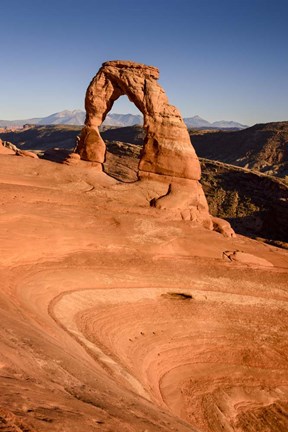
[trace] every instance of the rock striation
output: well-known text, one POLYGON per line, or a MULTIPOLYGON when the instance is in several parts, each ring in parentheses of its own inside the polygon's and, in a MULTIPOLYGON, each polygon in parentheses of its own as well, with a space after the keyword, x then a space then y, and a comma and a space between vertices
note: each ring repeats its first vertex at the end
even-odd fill
POLYGON ((127 95, 129 99, 143 113, 145 134, 144 144, 139 163, 138 179, 152 183, 167 183, 167 189, 165 195, 156 195, 149 203, 158 209, 165 209, 174 217, 197 222, 210 229, 214 228, 204 193, 200 184, 201 170, 199 161, 191 142, 187 128, 177 108, 169 104, 166 94, 157 81, 159 77, 159 70, 155 67, 129 61, 111 61, 104 63, 88 87, 85 101, 86 115, 85 126, 82 131, 76 150, 83 160, 101 164, 105 161, 106 146, 99 132, 99 127, 112 107, 114 102, 122 95, 127 95))
MULTIPOLYGON (((119 431, 124 432, 193 432, 288 432, 288 367, 287 348, 288 294, 287 290, 288 252, 242 236, 232 241, 214 232, 197 227, 191 229, 192 224, 165 218, 172 200, 158 199, 163 209, 147 208, 147 204, 154 195, 154 180, 122 183, 80 161, 75 167, 52 163, 46 160, 17 157, 2 154, 0 158, 0 241, 1 245, 0 264, 0 428, 1 432, 119 431)), ((179 179, 178 189, 174 180, 170 192, 175 208, 181 192, 180 205, 197 195, 197 190, 184 194, 185 179, 179 179)), ((162 197, 167 187, 165 176, 158 175, 162 180, 162 197)), ((157 194, 161 192, 158 181, 157 194)))

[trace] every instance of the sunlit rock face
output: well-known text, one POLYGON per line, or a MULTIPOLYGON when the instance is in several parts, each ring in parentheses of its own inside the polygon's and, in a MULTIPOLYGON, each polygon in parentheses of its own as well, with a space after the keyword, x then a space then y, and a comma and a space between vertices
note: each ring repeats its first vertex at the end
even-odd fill
POLYGON ((143 113, 146 136, 142 155, 139 166, 140 171, 152 172, 157 174, 196 180, 200 179, 201 174, 199 161, 191 144, 187 129, 177 108, 169 104, 166 93, 158 83, 159 73, 158 68, 128 61, 111 61, 104 63, 88 87, 85 100, 86 114, 85 128, 83 129, 80 142, 78 146, 78 151, 82 159, 103 163, 106 149, 105 144, 100 136, 98 128, 102 123, 116 100, 122 95, 127 95, 130 100, 143 113))
POLYGON ((144 127, 146 134, 139 164, 138 178, 153 183, 166 183, 167 187, 163 195, 152 197, 150 204, 158 209, 165 210, 171 217, 194 221, 210 229, 213 227, 206 199, 201 186, 198 182, 201 176, 200 163, 193 147, 185 124, 177 108, 169 104, 166 94, 157 81, 159 77, 159 70, 155 67, 129 61, 111 61, 104 63, 88 87, 85 100, 86 114, 85 126, 82 131, 76 151, 83 160, 101 164, 105 161, 106 146, 99 132, 99 127, 112 107, 115 100, 123 95, 127 95, 130 101, 144 114, 144 127))

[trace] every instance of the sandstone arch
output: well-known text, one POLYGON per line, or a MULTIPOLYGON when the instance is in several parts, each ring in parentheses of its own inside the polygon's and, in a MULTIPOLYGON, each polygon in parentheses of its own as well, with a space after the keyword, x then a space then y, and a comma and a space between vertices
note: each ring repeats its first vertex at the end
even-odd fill
POLYGON ((127 95, 130 101, 144 114, 144 128, 146 132, 142 155, 139 165, 139 170, 141 171, 195 180, 199 180, 201 175, 200 165, 194 149, 191 144, 187 129, 179 112, 174 106, 170 105, 163 89, 157 82, 159 75, 159 70, 154 67, 128 61, 111 61, 104 63, 88 87, 85 100, 86 116, 85 124, 77 150, 82 159, 95 162, 104 163, 106 147, 99 133, 99 127, 112 107, 115 100, 123 95, 127 95))
MULTIPOLYGON (((83 160, 90 161, 100 165, 105 161, 106 146, 99 133, 99 127, 112 107, 114 102, 122 95, 127 95, 129 99, 143 113, 146 135, 138 172, 139 179, 148 180, 155 196, 149 203, 156 208, 166 210, 169 218, 189 220, 200 224, 213 230, 213 219, 210 214, 206 198, 200 183, 201 171, 199 160, 191 143, 187 128, 177 108, 169 104, 167 96, 162 88, 157 82, 159 75, 159 70, 155 67, 129 61, 110 61, 104 63, 89 85, 86 94, 85 102, 86 114, 85 126, 82 131, 76 151, 83 160), (161 188, 154 187, 157 182, 162 184, 161 188), (163 192, 163 183, 167 189, 163 192)), ((227 222, 224 228, 215 220, 214 227, 228 236, 234 235, 233 231, 227 222)))

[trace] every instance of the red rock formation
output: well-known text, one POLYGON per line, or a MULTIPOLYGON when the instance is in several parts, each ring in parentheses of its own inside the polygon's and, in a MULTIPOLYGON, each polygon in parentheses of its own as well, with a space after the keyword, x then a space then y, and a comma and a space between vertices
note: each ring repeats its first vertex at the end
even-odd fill
POLYGON ((33 159, 38 159, 38 158, 37 154, 31 151, 23 150, 21 150, 17 149, 16 154, 17 156, 26 157, 35 158, 33 159))
POLYGON ((194 149, 191 144, 187 129, 179 112, 175 107, 169 104, 165 92, 157 82, 159 75, 158 68, 128 61, 111 61, 103 64, 96 76, 92 80, 87 90, 85 104, 87 114, 85 124, 77 150, 82 159, 104 163, 106 146, 99 133, 99 127, 112 107, 114 102, 122 95, 127 95, 130 99, 144 115, 144 127, 146 131, 146 135, 142 157, 138 168, 143 171, 195 180, 199 180, 201 175, 200 165, 194 149))
POLYGON ((99 127, 112 107, 115 100, 125 94, 144 115, 144 128, 146 132, 143 149, 139 165, 139 178, 155 182, 167 183, 167 191, 166 195, 155 196, 150 202, 158 209, 165 209, 173 217, 195 221, 212 230, 213 225, 204 193, 199 183, 201 172, 199 160, 191 143, 187 128, 177 108, 169 104, 167 96, 162 88, 157 82, 159 75, 159 70, 155 67, 129 61, 110 61, 104 63, 88 87, 85 100, 86 114, 85 126, 81 133, 76 152, 85 160, 103 164, 105 158, 106 146, 99 133, 99 127))

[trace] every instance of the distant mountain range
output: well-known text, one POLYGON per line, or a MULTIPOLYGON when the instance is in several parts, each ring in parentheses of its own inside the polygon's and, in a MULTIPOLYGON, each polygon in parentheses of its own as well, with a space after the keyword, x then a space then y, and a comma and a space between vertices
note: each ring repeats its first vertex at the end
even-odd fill
MULTIPOLYGON (((47 125, 55 125, 59 124, 72 125, 83 125, 85 120, 85 112, 81 110, 72 110, 74 111, 65 110, 43 118, 34 118, 22 120, 15 120, 11 121, 7 120, 0 120, 0 127, 8 127, 23 126, 24 124, 47 125)), ((242 124, 234 121, 226 121, 224 120, 211 123, 197 115, 193 117, 184 118, 184 121, 188 128, 207 129, 236 129, 238 130, 247 128, 248 126, 242 124)), ((120 127, 131 126, 138 124, 143 125, 143 119, 142 115, 124 114, 108 114, 103 124, 103 125, 120 127)))

